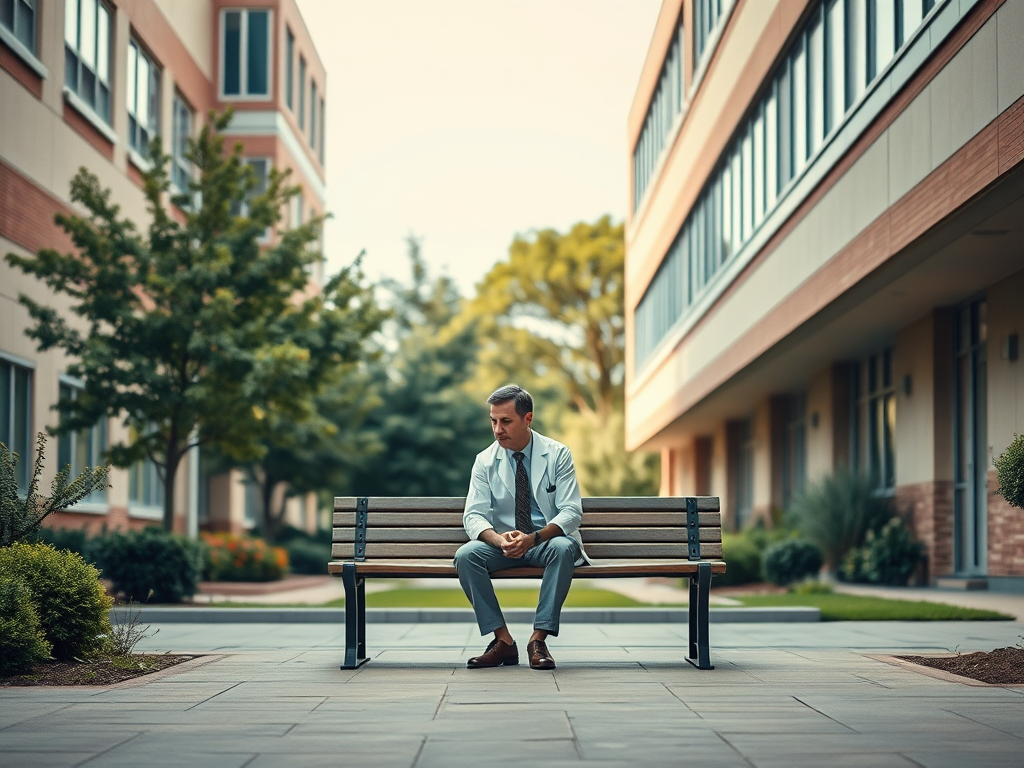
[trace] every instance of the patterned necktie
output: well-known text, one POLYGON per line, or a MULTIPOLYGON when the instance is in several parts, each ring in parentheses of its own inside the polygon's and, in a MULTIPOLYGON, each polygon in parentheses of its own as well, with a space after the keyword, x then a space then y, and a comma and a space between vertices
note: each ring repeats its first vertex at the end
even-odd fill
POLYGON ((517 462, 515 489, 515 520, 517 530, 526 533, 534 532, 531 516, 530 491, 528 478, 524 463, 525 455, 521 452, 514 452, 513 457, 517 462))

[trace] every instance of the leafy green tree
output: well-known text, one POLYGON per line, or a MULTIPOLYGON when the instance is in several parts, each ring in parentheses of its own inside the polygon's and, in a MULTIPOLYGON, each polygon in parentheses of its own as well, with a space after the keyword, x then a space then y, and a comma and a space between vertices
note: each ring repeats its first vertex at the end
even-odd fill
POLYGON ((453 323, 462 306, 456 286, 447 276, 431 280, 417 240, 410 236, 408 243, 413 280, 407 286, 390 280, 384 284, 391 294, 392 320, 388 323, 383 355, 372 371, 373 387, 383 402, 369 417, 366 428, 374 434, 382 450, 366 458, 350 483, 351 492, 360 495, 429 496, 464 496, 475 454, 485 447, 491 439, 484 402, 469 395, 465 386, 476 362, 477 346, 473 327, 453 323))
POLYGON ((309 302, 296 302, 307 283, 306 266, 321 257, 309 247, 318 238, 320 220, 283 233, 271 246, 262 241, 297 188, 285 187, 285 176, 273 170, 264 191, 242 157, 240 145, 226 153, 223 134, 231 119, 231 112, 212 116, 187 152, 198 173, 186 194, 172 195, 167 171, 168 161, 157 140, 151 148, 154 165, 143 177, 150 220, 143 234, 125 217, 95 176, 83 168, 71 182, 71 201, 86 214, 58 214, 55 221, 70 234, 77 252, 62 254, 48 248, 29 258, 8 254, 6 260, 70 298, 77 323, 22 294, 19 299, 35 322, 26 332, 42 350, 61 348, 73 362, 67 372, 85 381, 75 400, 60 400, 58 434, 89 428, 102 417, 120 418, 130 429, 130 437, 109 447, 109 458, 116 466, 128 466, 148 456, 158 467, 165 489, 163 527, 172 529, 176 475, 182 459, 194 445, 215 445, 236 460, 254 460, 266 452, 258 427, 260 414, 271 410, 302 419, 309 407, 296 397, 313 366, 308 350, 290 340, 284 326, 309 309, 309 302), (167 205, 168 198, 181 212, 177 217, 167 205))
POLYGON ((466 323, 476 328, 482 349, 475 387, 482 392, 512 379, 532 390, 538 402, 538 429, 548 430, 571 446, 581 486, 590 495, 644 495, 658 493, 658 457, 624 450, 624 227, 605 216, 593 223, 579 222, 564 233, 547 229, 513 239, 508 260, 495 265, 477 287, 477 294, 466 314, 466 323))

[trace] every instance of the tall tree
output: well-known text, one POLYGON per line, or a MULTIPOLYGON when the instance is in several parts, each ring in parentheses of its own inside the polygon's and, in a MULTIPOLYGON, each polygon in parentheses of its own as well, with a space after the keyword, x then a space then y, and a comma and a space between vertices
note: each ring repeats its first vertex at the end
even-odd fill
POLYGON ((541 426, 567 442, 573 450, 581 486, 591 495, 640 495, 658 492, 658 458, 644 454, 628 454, 624 447, 624 227, 605 216, 593 223, 579 222, 563 234, 550 228, 513 239, 508 260, 496 264, 477 286, 477 292, 463 322, 476 328, 482 349, 476 381, 478 392, 512 379, 544 393, 538 408, 541 426))
POLYGON ((187 194, 170 195, 168 161, 157 140, 152 147, 153 166, 143 177, 150 220, 144 234, 124 216, 95 176, 82 168, 71 183, 71 201, 87 213, 57 215, 56 222, 70 234, 77 252, 64 254, 48 249, 27 258, 8 253, 7 260, 72 300, 71 310, 83 322, 73 324, 55 310, 20 295, 35 324, 25 332, 44 350, 60 347, 72 361, 67 371, 85 383, 75 400, 60 400, 57 434, 91 427, 102 417, 120 418, 130 429, 128 438, 109 447, 109 458, 116 466, 128 466, 147 456, 156 464, 165 485, 163 527, 172 529, 176 474, 185 454, 195 445, 215 445, 235 459, 255 459, 265 451, 257 429, 260 413, 272 410, 302 418, 305 408, 291 396, 311 369, 310 351, 286 340, 280 326, 309 308, 293 298, 307 286, 306 266, 320 256, 308 247, 318 236, 319 221, 284 233, 271 247, 262 243, 295 189, 285 186, 285 176, 273 170, 263 193, 239 146, 226 153, 222 134, 231 120, 231 112, 212 116, 187 152, 198 173, 187 194), (179 216, 167 204, 168 198, 178 208, 179 216))
POLYGON ((383 450, 367 458, 352 479, 351 491, 360 495, 431 496, 465 495, 474 455, 485 447, 490 439, 485 405, 466 392, 465 385, 475 365, 477 350, 474 328, 453 323, 462 303, 454 282, 447 277, 431 278, 423 259, 418 241, 410 236, 408 244, 412 278, 408 285, 390 281, 385 286, 391 294, 390 308, 394 315, 387 327, 383 356, 374 370, 373 387, 384 402, 369 418, 366 427, 375 434, 383 450))

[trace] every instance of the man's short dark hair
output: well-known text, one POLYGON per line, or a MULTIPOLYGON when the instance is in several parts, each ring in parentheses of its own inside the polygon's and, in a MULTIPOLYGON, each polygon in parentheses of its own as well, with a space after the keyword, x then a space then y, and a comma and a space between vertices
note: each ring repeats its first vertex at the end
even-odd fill
POLYGON ((529 392, 517 385, 513 384, 508 384, 498 389, 487 398, 487 403, 491 405, 496 405, 511 401, 515 402, 515 409, 518 416, 523 417, 528 413, 533 412, 533 399, 529 392))

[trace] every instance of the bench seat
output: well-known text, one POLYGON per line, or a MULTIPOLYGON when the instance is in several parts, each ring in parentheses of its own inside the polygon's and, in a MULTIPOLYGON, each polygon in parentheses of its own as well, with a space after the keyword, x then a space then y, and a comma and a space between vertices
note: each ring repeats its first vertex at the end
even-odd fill
MULTIPOLYGON (((708 605, 711 576, 725 572, 718 497, 584 497, 580 531, 590 564, 575 567, 574 578, 674 577, 689 578, 690 661, 700 669, 712 669, 709 656, 708 605)), ((464 497, 339 497, 335 499, 332 558, 327 571, 342 578, 346 589, 346 653, 343 668, 355 668, 365 662, 365 578, 458 578, 453 559, 457 549, 468 541, 463 525, 464 497)), ((494 572, 494 579, 541 578, 542 568, 524 567, 494 572)))

